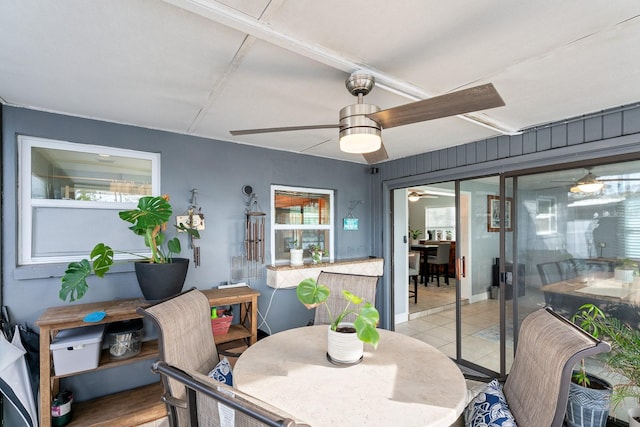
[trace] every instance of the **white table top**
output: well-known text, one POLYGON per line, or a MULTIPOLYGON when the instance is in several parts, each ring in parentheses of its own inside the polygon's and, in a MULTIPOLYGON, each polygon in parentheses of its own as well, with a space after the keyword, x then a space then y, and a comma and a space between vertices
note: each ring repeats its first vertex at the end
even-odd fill
POLYGON ((332 364, 326 359, 327 325, 320 325, 287 330, 261 340, 244 351, 233 369, 234 384, 238 389, 282 409, 314 427, 329 426, 450 426, 463 411, 466 395, 466 385, 461 370, 443 353, 422 341, 397 333, 380 329, 381 338, 377 350, 366 343, 363 363, 343 368, 332 364))

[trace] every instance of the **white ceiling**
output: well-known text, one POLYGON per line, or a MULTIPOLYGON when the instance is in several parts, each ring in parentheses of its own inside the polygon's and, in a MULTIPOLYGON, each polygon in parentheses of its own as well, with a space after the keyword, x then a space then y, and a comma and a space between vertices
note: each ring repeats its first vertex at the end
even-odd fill
MULTIPOLYGON (((386 108, 492 81, 507 105, 474 115, 508 132, 640 101, 640 1, 618 0, 611 4, 598 0, 538 0, 534 1, 492 0, 408 0, 393 2, 385 0, 227 0, 218 2, 211 0, 6 0, 0 2, 0 101, 7 104, 301 153, 364 163, 362 156, 339 152, 336 129, 313 130, 232 137, 228 131, 238 129, 338 123, 338 109, 356 101, 344 87, 345 78, 358 68, 371 71, 379 83, 364 101, 386 108)), ((501 133, 456 116, 383 130, 383 137, 390 160, 490 137, 501 133)))

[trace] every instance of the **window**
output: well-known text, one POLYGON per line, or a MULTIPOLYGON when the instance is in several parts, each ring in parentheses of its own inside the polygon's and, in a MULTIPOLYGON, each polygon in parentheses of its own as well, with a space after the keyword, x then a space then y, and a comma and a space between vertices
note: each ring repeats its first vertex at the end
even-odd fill
POLYGON ((281 264, 288 263, 290 258, 290 249, 303 249, 304 259, 310 259, 310 246, 319 247, 323 252, 324 256, 333 261, 333 239, 334 235, 333 226, 334 221, 333 204, 334 190, 300 188, 274 185, 271 188, 271 216, 272 220, 271 257, 272 264, 281 264))
POLYGON ((98 240, 134 253, 144 253, 148 252, 137 237, 131 234, 116 213, 121 210, 134 208, 140 196, 160 194, 160 154, 59 141, 23 136, 18 136, 19 152, 19 251, 18 261, 20 265, 41 263, 64 262, 85 258, 98 240))
POLYGON ((537 231, 538 235, 552 234, 557 232, 557 227, 556 204, 555 198, 538 197, 537 200, 536 223, 537 231))

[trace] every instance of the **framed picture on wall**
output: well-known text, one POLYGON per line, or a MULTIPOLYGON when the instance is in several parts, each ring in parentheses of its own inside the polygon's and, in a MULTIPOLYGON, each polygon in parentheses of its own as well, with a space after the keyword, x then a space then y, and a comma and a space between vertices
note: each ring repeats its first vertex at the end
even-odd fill
MULTIPOLYGON (((499 232, 500 228, 500 200, 499 196, 488 195, 487 198, 487 232, 499 232)), ((506 212, 505 219, 505 231, 512 231, 512 224, 511 220, 512 214, 512 198, 506 198, 505 203, 505 208, 506 212)))

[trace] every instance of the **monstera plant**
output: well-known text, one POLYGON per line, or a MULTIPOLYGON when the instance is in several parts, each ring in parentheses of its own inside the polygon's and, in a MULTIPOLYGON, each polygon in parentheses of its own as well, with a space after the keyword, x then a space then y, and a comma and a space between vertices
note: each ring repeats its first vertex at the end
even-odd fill
MULTIPOLYGON (((97 243, 90 253, 90 260, 86 259, 70 263, 61 279, 62 285, 59 294, 59 299, 73 301, 83 298, 88 289, 87 279, 92 273, 101 278, 106 274, 114 263, 114 255, 118 253, 131 255, 140 259, 136 263, 136 274, 143 293, 147 299, 153 300, 163 298, 159 293, 165 284, 157 282, 153 283, 149 294, 145 293, 141 279, 140 270, 146 265, 174 265, 163 269, 157 276, 173 281, 182 279, 178 292, 182 289, 188 265, 188 259, 174 258, 173 255, 181 252, 181 246, 178 238, 167 239, 165 232, 167 227, 167 223, 172 214, 172 209, 167 195, 161 196, 145 196, 140 198, 136 209, 128 210, 119 212, 119 217, 130 224, 129 229, 135 234, 143 238, 145 246, 150 249, 150 255, 146 256, 125 251, 116 250, 104 243, 97 243), (173 277, 174 269, 177 277, 173 277)), ((199 231, 180 224, 176 229, 189 233, 192 237, 199 238, 199 231)))

